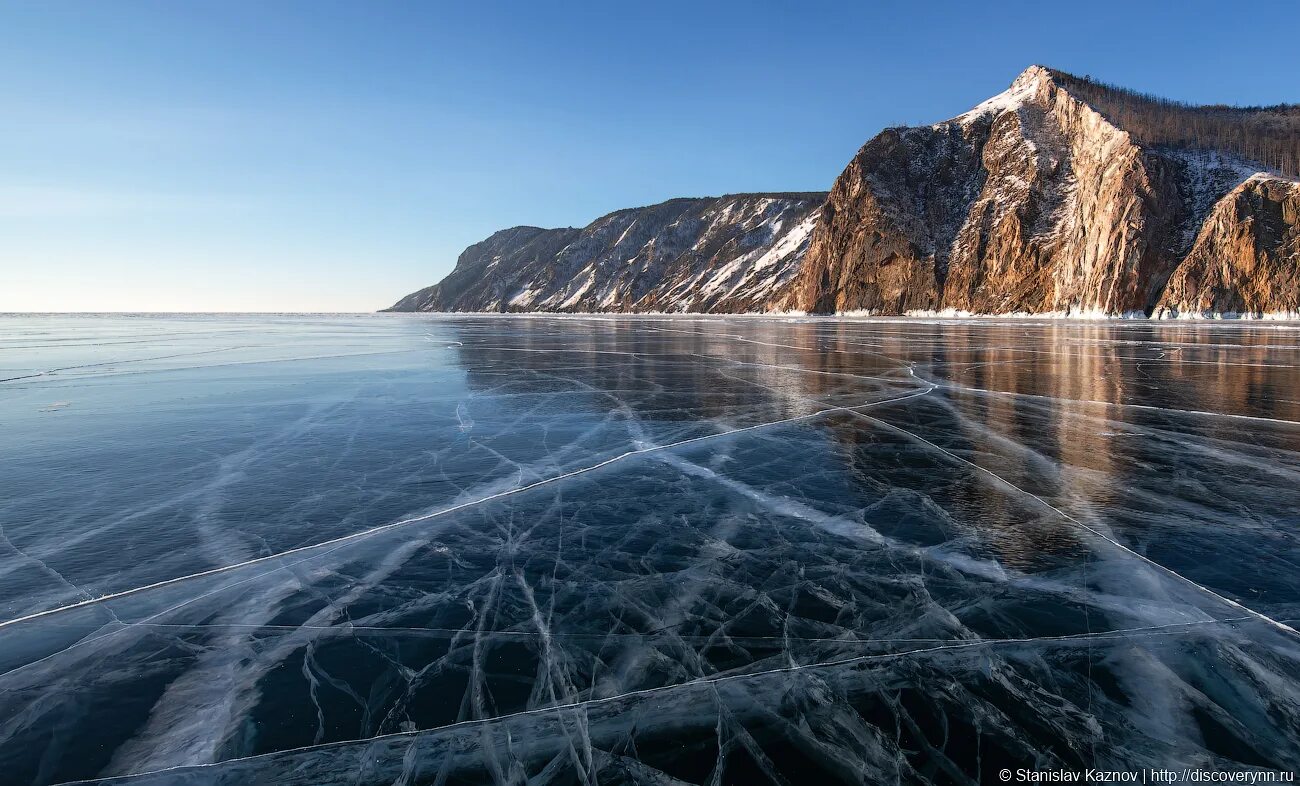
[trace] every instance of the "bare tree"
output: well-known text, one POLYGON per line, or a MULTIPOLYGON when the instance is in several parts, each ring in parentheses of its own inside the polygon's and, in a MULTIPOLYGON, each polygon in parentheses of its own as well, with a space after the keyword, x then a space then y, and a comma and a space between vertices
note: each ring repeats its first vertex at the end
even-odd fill
POLYGON ((1214 150, 1226 152, 1256 163, 1262 167, 1292 177, 1300 177, 1300 104, 1284 104, 1260 107, 1239 107, 1224 105, 1196 106, 1096 81, 1089 76, 1079 77, 1054 71, 1058 81, 1140 142, 1151 146, 1198 150, 1214 150))

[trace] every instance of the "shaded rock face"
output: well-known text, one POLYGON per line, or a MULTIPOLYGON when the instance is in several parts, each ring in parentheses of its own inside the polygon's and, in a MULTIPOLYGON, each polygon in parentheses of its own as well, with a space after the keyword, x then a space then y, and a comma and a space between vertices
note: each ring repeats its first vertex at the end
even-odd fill
POLYGON ((716 313, 763 311, 789 289, 799 269, 825 193, 739 194, 716 198, 676 199, 653 206, 616 211, 581 229, 542 229, 522 227, 502 231, 464 251, 451 275, 438 284, 405 297, 389 311, 711 312, 716 313))
POLYGON ((395 311, 485 310, 481 309, 452 309, 453 304, 492 304, 504 302, 510 297, 511 271, 544 270, 558 252, 579 235, 577 229, 543 229, 535 227, 515 227, 495 233, 485 240, 470 246, 460 255, 452 272, 439 283, 406 296, 388 310, 395 311))
POLYGON ((866 144, 834 185, 813 236, 802 274, 803 290, 789 304, 792 309, 826 312, 865 310, 893 313, 938 307, 947 270, 949 251, 968 204, 984 180, 979 161, 983 138, 957 126, 938 129, 888 129, 866 144))
POLYGON ((1123 315, 1153 312, 1215 202, 1255 172, 1250 166, 1217 154, 1146 148, 1064 88, 1055 73, 1035 65, 1022 74, 1007 91, 957 118, 929 127, 886 130, 865 145, 835 183, 813 237, 800 279, 785 304, 789 308, 825 313, 865 312, 884 314, 948 311, 981 314, 1123 315))
POLYGON ((1217 203, 1198 235, 1194 247, 1172 276, 1160 301, 1157 315, 1164 317, 1210 317, 1222 315, 1258 316, 1271 315, 1300 318, 1300 183, 1259 174, 1246 181, 1217 203))

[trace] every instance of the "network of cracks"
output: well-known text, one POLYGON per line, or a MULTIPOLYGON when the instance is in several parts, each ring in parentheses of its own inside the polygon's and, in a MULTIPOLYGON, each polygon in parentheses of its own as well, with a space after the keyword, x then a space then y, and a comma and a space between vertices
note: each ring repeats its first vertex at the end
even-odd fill
POLYGON ((5 345, 4 403, 25 456, 1 462, 0 780, 7 782, 238 783, 992 783, 1001 768, 1293 770, 1300 761, 1300 439, 1300 333, 1283 328, 794 320, 395 317, 366 319, 149 321, 81 327, 39 323, 5 345))

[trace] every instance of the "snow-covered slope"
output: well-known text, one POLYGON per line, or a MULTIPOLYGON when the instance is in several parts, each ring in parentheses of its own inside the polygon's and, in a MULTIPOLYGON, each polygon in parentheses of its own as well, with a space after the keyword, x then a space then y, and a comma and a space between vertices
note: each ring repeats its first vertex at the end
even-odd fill
POLYGON ((500 232, 464 251, 451 275, 438 284, 405 297, 392 307, 392 311, 729 312, 763 311, 788 288, 796 275, 825 194, 821 193, 735 194, 716 198, 676 199, 656 205, 613 212, 582 229, 540 229, 524 226, 500 232))

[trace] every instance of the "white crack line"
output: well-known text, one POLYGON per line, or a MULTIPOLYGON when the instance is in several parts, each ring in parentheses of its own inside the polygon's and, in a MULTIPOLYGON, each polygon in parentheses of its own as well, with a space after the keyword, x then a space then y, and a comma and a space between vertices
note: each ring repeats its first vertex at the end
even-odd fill
MULTIPOLYGON (((1161 631, 1177 628, 1229 624, 1250 620, 1249 616, 1120 629, 1104 632, 1010 639, 984 639, 930 647, 923 647, 892 653, 879 653, 849 657, 830 661, 791 665, 753 672, 703 677, 679 683, 630 691, 613 695, 518 711, 488 718, 470 719, 428 729, 390 733, 367 738, 339 741, 270 752, 216 762, 187 765, 112 777, 119 780, 151 776, 173 771, 206 769, 266 758, 359 744, 369 745, 382 740, 445 732, 462 728, 490 724, 526 716, 577 709, 686 688, 820 668, 826 668, 870 661, 895 659, 915 655, 924 655, 938 652, 1041 642, 1065 642, 1075 640, 1098 640, 1131 638, 1136 635, 1162 635, 1161 631)), ((56 786, 71 786, 101 782, 102 778, 67 782, 56 786)))
POLYGON ((495 500, 523 493, 533 489, 592 472, 632 457, 663 451, 709 440, 810 419, 839 412, 855 412, 859 410, 903 401, 925 395, 936 389, 934 385, 927 383, 928 388, 905 395, 859 405, 830 407, 811 413, 700 436, 663 445, 651 446, 628 451, 592 465, 426 514, 389 523, 317 543, 298 547, 274 554, 169 579, 29 614, 0 622, 0 629, 65 612, 200 578, 221 574, 241 568, 273 561, 291 555, 363 539, 369 536, 404 526, 429 520, 495 500))

